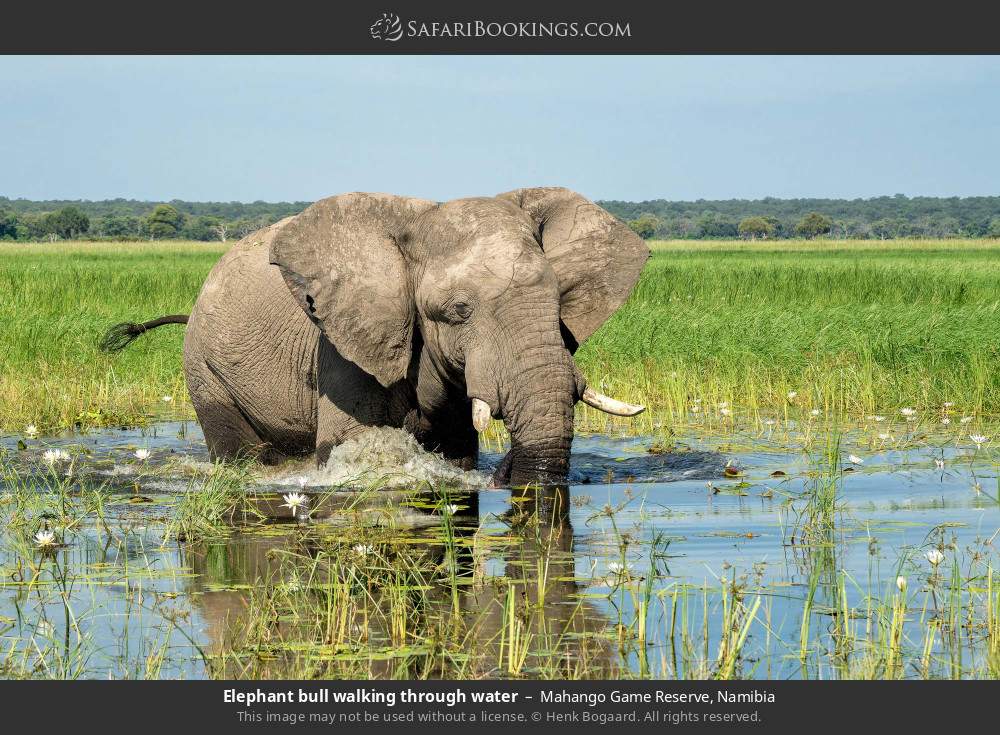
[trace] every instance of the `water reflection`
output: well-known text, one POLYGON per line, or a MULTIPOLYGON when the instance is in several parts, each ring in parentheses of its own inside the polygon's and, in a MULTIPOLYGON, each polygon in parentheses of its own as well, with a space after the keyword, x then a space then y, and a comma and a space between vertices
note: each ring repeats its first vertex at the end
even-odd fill
MULTIPOLYGON (((734 444, 658 446, 649 438, 580 437, 575 443, 571 486, 521 492, 450 489, 357 490, 327 487, 303 468, 285 468, 278 474, 246 473, 237 485, 254 506, 179 541, 172 525, 189 501, 207 498, 210 474, 198 432, 160 426, 153 432, 110 432, 18 447, 2 438, 5 499, 0 507, 0 642, 10 654, 0 661, 0 676, 289 677, 711 676, 723 665, 716 660, 729 628, 762 599, 733 676, 848 676, 885 674, 879 632, 895 614, 910 663, 905 675, 985 673, 984 636, 1000 637, 1000 626, 984 620, 987 579, 1000 523, 996 469, 988 455, 957 446, 907 446, 866 452, 863 464, 836 471, 832 502, 824 505, 817 494, 830 472, 819 457, 761 443, 734 444), (298 490, 303 471, 312 504, 309 522, 294 521, 281 494, 298 490), (43 522, 57 529, 67 545, 48 555, 38 552, 31 538, 43 522), (48 445, 66 446, 77 458, 70 467, 49 468, 39 458, 48 445), (948 571, 934 576, 925 555, 940 548, 948 571), (897 576, 909 579, 906 600, 897 599, 897 576), (148 462, 133 456, 137 445, 152 449, 148 462), (926 640, 934 665, 922 670, 926 640), (632 571, 616 576, 611 567, 624 563, 632 571)), ((483 475, 499 455, 484 454, 483 475)), ((421 458, 410 467, 435 468, 421 458)), ((384 461, 368 475, 384 473, 384 461)))
MULTIPOLYGON (((478 678, 509 674, 511 666, 526 672, 543 666, 553 675, 567 677, 584 670, 590 676, 610 675, 615 657, 607 617, 593 603, 579 597, 583 586, 577 578, 568 486, 523 490, 511 497, 508 510, 497 517, 501 528, 484 536, 479 526, 480 506, 478 493, 460 494, 449 499, 460 508, 450 521, 453 530, 442 529, 442 516, 430 507, 414 507, 415 519, 404 513, 407 530, 397 529, 384 555, 406 566, 418 559, 421 570, 436 570, 435 576, 423 578, 431 587, 416 594, 413 609, 419 618, 405 622, 416 635, 396 642, 398 650, 457 616, 464 637, 474 637, 477 652, 462 668, 462 676, 478 678), (523 657, 510 653, 512 633, 518 635, 525 648, 523 657), (499 549, 499 554, 483 554, 483 548, 499 549)), ((345 579, 343 565, 351 563, 351 549, 342 554, 347 543, 326 535, 325 521, 338 518, 337 510, 327 503, 307 527, 298 528, 290 535, 238 535, 221 542, 187 545, 183 561, 194 570, 189 591, 204 622, 209 651, 219 660, 234 662, 227 654, 243 650, 248 641, 233 638, 234 621, 262 609, 249 599, 255 590, 288 587, 290 581, 315 591, 305 603, 345 579)), ((294 639, 297 648, 311 644, 319 650, 329 646, 328 625, 297 627, 293 621, 275 620, 273 637, 284 649, 294 639), (299 637, 305 629, 315 636, 307 641, 299 637)), ((454 675, 452 668, 428 669, 427 656, 416 650, 407 661, 410 671, 400 671, 402 657, 375 657, 370 676, 454 675)), ((390 617, 351 607, 355 617, 347 624, 367 629, 355 639, 369 641, 375 650, 394 641, 390 617)), ((388 586, 398 580, 377 576, 364 592, 374 600, 399 593, 388 586)), ((292 655, 279 655, 256 675, 287 676, 292 655)), ((336 669, 319 663, 314 675, 335 675, 336 669)), ((344 655, 348 651, 327 648, 328 659, 344 655)), ((232 669, 221 673, 233 675, 243 673, 232 669)), ((274 508, 274 498, 264 506, 274 508)))

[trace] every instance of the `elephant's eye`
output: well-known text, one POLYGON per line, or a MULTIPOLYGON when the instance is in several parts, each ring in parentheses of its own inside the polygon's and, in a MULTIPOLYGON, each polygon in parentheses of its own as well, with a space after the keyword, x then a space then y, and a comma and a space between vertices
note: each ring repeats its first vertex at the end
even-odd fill
POLYGON ((475 309, 476 300, 474 296, 463 289, 452 288, 450 293, 439 295, 440 300, 428 300, 427 311, 428 316, 432 319, 454 325, 458 325, 467 321, 472 315, 475 309))

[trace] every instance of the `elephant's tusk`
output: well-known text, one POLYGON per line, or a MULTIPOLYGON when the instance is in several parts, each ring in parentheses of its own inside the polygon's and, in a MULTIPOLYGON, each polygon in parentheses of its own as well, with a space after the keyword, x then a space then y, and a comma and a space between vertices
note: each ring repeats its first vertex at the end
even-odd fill
POLYGON ((477 432, 484 432, 489 425, 491 418, 491 409, 487 403, 477 398, 472 398, 472 418, 473 424, 477 432))
POLYGON ((621 416, 633 416, 637 415, 645 410, 645 406, 623 402, 609 397, 595 391, 588 387, 584 391, 581 400, 588 405, 599 410, 612 415, 621 416))

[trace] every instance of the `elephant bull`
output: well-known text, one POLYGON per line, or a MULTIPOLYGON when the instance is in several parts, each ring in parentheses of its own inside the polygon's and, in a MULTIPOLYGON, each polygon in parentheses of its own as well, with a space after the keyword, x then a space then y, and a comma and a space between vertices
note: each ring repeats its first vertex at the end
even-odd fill
MULTIPOLYGON (((644 409, 603 396, 588 388, 571 355, 629 296, 649 255, 647 245, 626 226, 586 198, 563 188, 528 188, 489 198, 468 198, 441 203, 384 194, 350 193, 321 200, 300 213, 248 236, 232 247, 213 268, 186 323, 184 368, 190 395, 212 456, 223 459, 250 452, 267 462, 315 451, 317 463, 324 464, 332 447, 375 425, 405 427, 426 446, 466 468, 476 467, 479 435, 491 418, 502 419, 511 435, 511 449, 494 476, 497 484, 558 483, 567 475, 573 431, 574 403, 579 400, 614 415, 634 415, 644 409)), ((169 317, 142 324, 116 325, 103 340, 106 350, 118 349, 149 329, 184 317, 169 317)))

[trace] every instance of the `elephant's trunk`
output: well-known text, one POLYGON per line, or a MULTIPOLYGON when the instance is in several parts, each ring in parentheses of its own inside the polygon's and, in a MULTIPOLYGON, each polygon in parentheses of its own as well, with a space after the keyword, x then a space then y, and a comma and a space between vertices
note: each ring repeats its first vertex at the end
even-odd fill
POLYGON ((491 415, 503 419, 511 437, 511 449, 494 473, 492 485, 559 484, 565 480, 569 467, 570 450, 573 436, 574 404, 578 400, 613 416, 634 416, 645 410, 645 406, 623 402, 604 395, 589 387, 566 348, 560 344, 535 349, 527 348, 522 355, 530 365, 511 372, 505 380, 489 383, 483 382, 480 361, 474 358, 467 367, 467 385, 471 403, 472 424, 478 433, 487 429, 491 415))
POLYGON ((511 446, 504 470, 509 468, 509 478, 496 478, 511 485, 544 484, 557 484, 565 481, 569 469, 570 451, 573 437, 574 405, 577 398, 577 385, 571 356, 561 343, 551 346, 525 349, 517 370, 500 394, 500 412, 511 437, 511 446))

